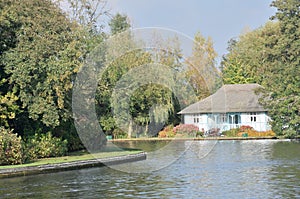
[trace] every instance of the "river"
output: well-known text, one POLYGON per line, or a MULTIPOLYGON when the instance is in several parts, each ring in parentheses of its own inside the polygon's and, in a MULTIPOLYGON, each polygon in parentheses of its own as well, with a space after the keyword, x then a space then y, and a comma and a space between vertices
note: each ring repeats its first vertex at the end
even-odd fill
POLYGON ((119 198, 227 198, 300 198, 300 142, 269 140, 252 140, 250 141, 177 141, 170 142, 156 141, 134 142, 123 142, 117 143, 119 146, 141 148, 148 152, 147 160, 134 163, 125 164, 109 167, 103 167, 30 176, 0 179, 0 198, 119 198))

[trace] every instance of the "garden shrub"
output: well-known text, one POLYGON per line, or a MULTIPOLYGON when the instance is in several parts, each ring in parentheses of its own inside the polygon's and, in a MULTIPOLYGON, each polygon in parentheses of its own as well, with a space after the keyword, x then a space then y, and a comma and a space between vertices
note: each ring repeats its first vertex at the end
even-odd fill
POLYGON ((126 132, 119 128, 115 128, 117 129, 114 129, 112 134, 114 139, 124 139, 128 137, 128 134, 126 132))
POLYGON ((248 125, 243 125, 239 128, 239 132, 245 132, 249 130, 253 130, 253 127, 252 127, 248 125))
POLYGON ((221 133, 225 136, 230 137, 237 137, 239 132, 239 129, 229 129, 231 130, 224 131, 221 133))
POLYGON ((247 133, 249 137, 263 137, 272 136, 276 136, 276 135, 272 130, 264 131, 258 131, 251 129, 252 130, 247 130, 246 133, 247 133))
POLYGON ((49 132, 45 134, 36 134, 32 137, 28 139, 27 144, 28 156, 32 159, 42 158, 53 157, 61 156, 65 155, 68 149, 68 145, 67 140, 63 140, 60 138, 55 137, 49 132))
POLYGON ((196 137, 203 137, 204 133, 205 132, 199 131, 197 132, 196 133, 196 137))
POLYGON ((161 138, 171 138, 175 137, 176 134, 173 129, 174 127, 171 125, 170 125, 166 127, 161 131, 159 132, 158 137, 161 138))
POLYGON ((72 134, 68 135, 64 135, 62 139, 64 139, 68 141, 68 145, 67 146, 69 152, 84 150, 85 148, 79 136, 77 135, 72 134))
POLYGON ((254 130, 251 126, 241 126, 240 128, 232 129, 231 129, 227 131, 223 131, 222 134, 228 137, 243 137, 244 134, 247 134, 249 138, 250 137, 266 137, 270 136, 271 137, 276 136, 275 132, 271 131, 273 130, 263 131, 258 131, 254 130))
POLYGON ((198 131, 199 133, 199 128, 196 126, 192 124, 179 124, 181 125, 176 125, 178 126, 174 127, 174 132, 177 134, 183 134, 189 136, 195 136, 198 131))
POLYGON ((22 164, 24 160, 23 146, 23 142, 21 138, 16 134, 13 133, 13 130, 6 129, 2 127, 0 127, 0 165, 9 165, 22 164))

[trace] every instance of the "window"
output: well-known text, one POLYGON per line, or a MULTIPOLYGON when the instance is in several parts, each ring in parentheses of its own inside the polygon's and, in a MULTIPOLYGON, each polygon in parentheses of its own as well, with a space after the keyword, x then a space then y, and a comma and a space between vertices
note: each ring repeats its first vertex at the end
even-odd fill
POLYGON ((200 123, 201 119, 202 121, 201 115, 194 114, 193 117, 195 125, 196 124, 200 123))
POLYGON ((250 121, 252 122, 256 122, 257 121, 256 114, 257 113, 254 112, 250 113, 250 121))
POLYGON ((199 123, 199 115, 193 115, 194 118, 192 119, 194 119, 194 123, 199 123))
POLYGON ((234 122, 235 124, 239 124, 240 122, 239 117, 240 119, 239 115, 235 115, 234 118, 234 122))
POLYGON ((227 123, 227 115, 225 114, 220 114, 220 122, 223 123, 227 123))
POLYGON ((230 115, 229 119, 230 117, 229 122, 231 124, 240 124, 241 122, 241 116, 238 114, 234 114, 236 115, 230 115))

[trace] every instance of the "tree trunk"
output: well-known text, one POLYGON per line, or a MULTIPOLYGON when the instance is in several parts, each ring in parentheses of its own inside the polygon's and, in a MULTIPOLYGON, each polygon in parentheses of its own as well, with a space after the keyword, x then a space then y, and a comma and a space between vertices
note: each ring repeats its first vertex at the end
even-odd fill
POLYGON ((128 138, 131 138, 132 137, 133 125, 132 118, 129 123, 128 132, 128 138))
POLYGON ((145 135, 148 136, 149 134, 148 135, 149 127, 149 123, 146 123, 145 130, 145 135))

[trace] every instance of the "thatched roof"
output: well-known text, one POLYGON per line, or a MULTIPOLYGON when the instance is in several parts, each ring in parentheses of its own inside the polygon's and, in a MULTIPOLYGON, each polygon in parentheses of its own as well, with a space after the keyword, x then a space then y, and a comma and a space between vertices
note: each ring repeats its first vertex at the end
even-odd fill
POLYGON ((217 92, 210 96, 200 101, 189 106, 182 110, 179 114, 186 114, 207 113, 217 113, 240 112, 262 112, 267 111, 258 103, 259 95, 255 94, 255 90, 261 87, 260 85, 256 84, 228 84, 230 85, 225 85, 220 88, 217 92))

